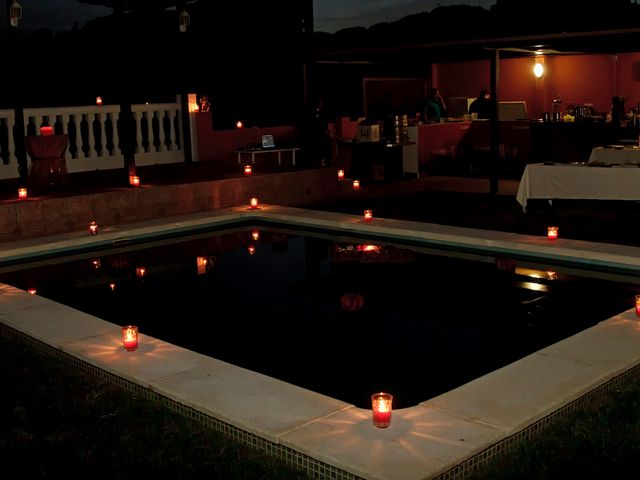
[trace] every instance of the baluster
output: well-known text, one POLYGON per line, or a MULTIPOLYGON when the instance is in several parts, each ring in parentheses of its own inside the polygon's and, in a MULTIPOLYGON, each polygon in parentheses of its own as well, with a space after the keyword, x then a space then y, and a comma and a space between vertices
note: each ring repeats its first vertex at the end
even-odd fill
POLYGON ((159 143, 159 152, 165 152, 167 151, 165 130, 164 129, 165 111, 158 112, 158 123, 159 127, 158 131, 159 133, 158 137, 159 143))
POLYGON ((9 156, 8 161, 10 165, 18 165, 18 161, 15 153, 15 144, 13 132, 14 127, 15 123, 13 116, 9 116, 7 119, 8 137, 8 146, 9 156))
POLYGON ((170 143, 170 147, 169 147, 171 151, 177 151, 177 146, 175 130, 176 112, 174 109, 168 111, 169 115, 169 125, 170 143))
POLYGON ((133 117, 136 125, 136 140, 135 153, 143 153, 143 139, 141 127, 142 119, 142 115, 140 115, 141 112, 132 112, 133 117))
POLYGON ((120 145, 119 132, 118 132, 116 116, 111 112, 110 117, 112 125, 113 156, 118 156, 122 154, 122 149, 121 151, 120 145))
POLYGON ((88 146, 88 158, 91 158, 97 156, 95 145, 95 137, 94 133, 93 122, 95 119, 95 114, 91 113, 87 113, 87 123, 88 129, 87 127, 88 134, 87 138, 88 146))
POLYGON ((106 121, 106 114, 98 113, 97 116, 99 122, 100 128, 101 147, 100 152, 101 157, 109 156, 109 152, 107 148, 107 144, 106 129, 105 125, 106 121))
MULTIPOLYGON (((70 121, 70 115, 68 114, 64 114, 61 116, 62 132, 64 134, 69 135, 68 126, 68 125, 70 121)), ((70 139, 67 146, 67 147, 65 151, 65 159, 66 161, 70 161, 73 157, 71 152, 71 148, 70 139)))

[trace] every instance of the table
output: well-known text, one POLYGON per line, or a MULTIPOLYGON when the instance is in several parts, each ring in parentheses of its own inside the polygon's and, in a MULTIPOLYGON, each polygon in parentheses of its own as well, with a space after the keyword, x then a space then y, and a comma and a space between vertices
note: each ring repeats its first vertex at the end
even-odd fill
POLYGON ((277 153, 278 165, 281 165, 281 152, 292 152, 292 165, 295 166, 296 162, 296 152, 301 149, 298 147, 289 147, 287 148, 259 148, 241 149, 235 151, 238 160, 238 164, 241 164, 242 155, 251 155, 251 163, 255 165, 255 156, 260 154, 271 153, 277 153))
POLYGON ((61 135, 41 136, 29 135, 25 137, 26 148, 31 158, 31 163, 29 175, 29 181, 30 185, 37 189, 44 189, 67 184, 68 178, 68 174, 64 154, 68 144, 68 136, 65 134, 61 135))
POLYGON ((556 164, 552 165, 536 164, 528 164, 521 178, 516 198, 526 213, 526 207, 529 199, 578 199, 601 200, 640 200, 640 168, 632 165, 616 167, 605 167, 569 164, 556 164))
POLYGON ((636 146, 628 147, 630 146, 621 146, 616 148, 610 147, 599 147, 593 148, 588 163, 591 164, 607 164, 611 165, 615 164, 622 165, 640 165, 640 148, 636 146))

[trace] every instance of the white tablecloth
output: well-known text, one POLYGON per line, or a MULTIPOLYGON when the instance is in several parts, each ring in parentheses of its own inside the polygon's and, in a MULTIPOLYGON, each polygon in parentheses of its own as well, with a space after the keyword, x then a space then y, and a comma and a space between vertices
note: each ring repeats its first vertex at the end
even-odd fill
POLYGON ((528 199, 579 199, 602 200, 640 200, 640 168, 636 166, 604 167, 564 164, 549 165, 537 164, 528 164, 522 176, 516 196, 517 201, 523 206, 525 212, 528 199))
POLYGON ((614 164, 623 165, 627 164, 638 165, 640 164, 640 148, 636 147, 613 148, 609 147, 597 147, 592 150, 588 163, 605 164, 613 165, 614 164))

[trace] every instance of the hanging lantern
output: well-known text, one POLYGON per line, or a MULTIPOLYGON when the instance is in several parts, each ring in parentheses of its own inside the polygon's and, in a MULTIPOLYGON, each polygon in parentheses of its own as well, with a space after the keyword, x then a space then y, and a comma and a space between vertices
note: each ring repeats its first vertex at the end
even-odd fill
POLYGON ((18 2, 14 0, 10 6, 9 9, 10 25, 13 27, 18 27, 19 20, 22 18, 22 8, 18 2))
POLYGON ((185 10, 184 10, 180 13, 179 18, 179 26, 180 32, 186 32, 187 28, 190 24, 190 17, 189 13, 185 10))

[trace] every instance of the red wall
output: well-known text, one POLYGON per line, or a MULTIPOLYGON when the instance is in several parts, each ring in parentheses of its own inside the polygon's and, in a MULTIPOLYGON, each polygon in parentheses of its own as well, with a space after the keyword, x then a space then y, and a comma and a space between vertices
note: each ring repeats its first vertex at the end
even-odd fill
POLYGON ((240 128, 229 130, 213 130, 211 113, 195 113, 197 140, 198 161, 232 161, 235 157, 233 151, 254 145, 260 145, 262 134, 274 134, 276 145, 299 146, 297 132, 294 126, 283 126, 263 128, 240 128))
MULTIPOLYGON (((624 97, 627 111, 640 101, 640 53, 616 55, 564 55, 548 56, 544 58, 545 72, 541 79, 536 79, 532 72, 534 62, 533 58, 501 59, 499 67, 499 100, 503 101, 526 100, 530 118, 537 118, 545 111, 552 111, 552 101, 559 95, 564 99, 560 107, 563 112, 575 104, 592 103, 597 112, 608 112, 612 96, 617 95, 624 97)), ((439 87, 445 98, 456 96, 475 97, 481 89, 490 87, 490 60, 484 61, 454 62, 435 65, 433 69, 433 84, 439 87)))

